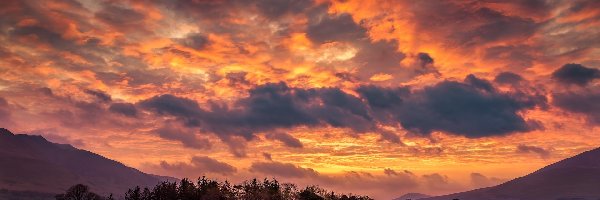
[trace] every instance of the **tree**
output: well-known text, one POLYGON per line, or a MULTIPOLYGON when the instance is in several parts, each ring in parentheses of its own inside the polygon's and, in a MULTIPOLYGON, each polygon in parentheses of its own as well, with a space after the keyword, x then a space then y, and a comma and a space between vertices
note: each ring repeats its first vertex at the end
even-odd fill
MULTIPOLYGON (((281 184, 275 179, 264 179, 261 181, 254 179, 233 185, 226 181, 222 182, 202 177, 195 184, 188 179, 182 179, 179 183, 173 182, 162 182, 152 188, 142 188, 137 186, 128 190, 125 194, 124 199, 127 200, 373 200, 367 196, 360 196, 349 194, 338 194, 326 190, 317 186, 309 186, 299 191, 296 185, 288 183, 281 184)), ((88 187, 80 184, 72 187, 64 194, 56 196, 57 200, 105 200, 105 198, 90 192, 88 187)), ((112 200, 112 196, 108 200, 112 200)))
POLYGON ((71 187, 63 194, 59 194, 55 196, 56 200, 104 200, 105 198, 90 191, 88 187, 88 186, 82 184, 78 184, 71 187))

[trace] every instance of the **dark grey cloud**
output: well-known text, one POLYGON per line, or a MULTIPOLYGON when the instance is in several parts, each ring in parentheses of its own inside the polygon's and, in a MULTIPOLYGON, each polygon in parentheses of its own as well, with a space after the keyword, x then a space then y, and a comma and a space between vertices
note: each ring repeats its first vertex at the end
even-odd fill
POLYGON ((145 18, 143 14, 136 11, 132 9, 119 5, 111 4, 107 3, 103 5, 101 10, 95 13, 95 17, 108 24, 114 27, 125 28, 141 28, 141 24, 145 18))
POLYGON ((473 83, 462 83, 450 81, 445 81, 434 86, 425 88, 423 91, 416 93, 403 105, 397 117, 404 128, 418 132, 427 134, 435 130, 448 132, 469 137, 481 137, 506 134, 516 132, 524 132, 532 130, 536 128, 528 123, 523 117, 519 115, 519 111, 532 108, 546 102, 541 102, 527 97, 523 98, 509 94, 501 93, 494 90, 486 84, 478 85, 480 81, 476 81, 473 83))
POLYGON ((567 85, 572 85, 585 86, 587 85, 596 79, 600 79, 600 70, 593 68, 589 68, 584 66, 580 64, 576 64, 570 63, 572 64, 566 64, 556 70, 552 74, 552 78, 558 81, 559 83, 567 85))
POLYGON ((286 14, 291 13, 296 14, 301 12, 314 5, 314 2, 311 0, 261 0, 255 2, 258 9, 263 15, 270 19, 276 19, 285 15, 286 14))
POLYGON ((286 145, 286 146, 294 148, 303 148, 303 143, 302 145, 301 141, 289 134, 280 132, 281 133, 268 133, 266 136, 267 139, 270 139, 279 141, 286 145))
POLYGON ((164 9, 172 11, 178 11, 174 13, 184 17, 189 18, 193 20, 201 20, 206 19, 210 20, 219 19, 226 19, 232 16, 233 12, 238 6, 238 1, 196 1, 178 0, 170 1, 156 0, 152 0, 157 5, 161 5, 164 9))
POLYGON ((468 4, 450 1, 415 1, 409 4, 413 19, 417 26, 418 31, 433 32, 447 40, 448 45, 472 46, 510 39, 525 39, 533 35, 539 26, 536 22, 529 18, 523 18, 519 16, 506 15, 502 12, 490 9, 483 4, 468 4))
POLYGON ((274 83, 257 86, 250 90, 248 96, 237 100, 230 106, 210 102, 203 108, 196 101, 167 94, 156 96, 138 103, 139 107, 159 115, 172 116, 188 128, 199 128, 201 132, 213 133, 224 141, 233 141, 230 146, 239 146, 239 141, 231 139, 237 135, 249 141, 254 138, 256 133, 267 133, 267 138, 278 140, 291 147, 302 147, 301 143, 290 135, 278 133, 279 130, 303 126, 326 126, 349 129, 356 133, 362 133, 372 131, 381 133, 384 140, 400 143, 399 136, 377 129, 378 124, 400 126, 414 133, 425 135, 438 131, 474 138, 509 134, 516 132, 525 132, 540 128, 539 124, 524 119, 519 113, 522 111, 546 105, 545 96, 523 92, 504 92, 497 90, 491 82, 469 75, 463 82, 445 81, 422 89, 412 90, 408 87, 394 88, 386 88, 374 86, 361 86, 356 90, 360 97, 353 96, 337 88, 318 88, 312 89, 292 88, 283 83, 274 83))
POLYGON ((247 72, 235 72, 231 73, 227 73, 225 76, 225 78, 229 81, 229 85, 250 85, 251 83, 246 78, 247 72))
POLYGON ((197 102, 186 98, 179 97, 169 94, 166 94, 157 96, 151 98, 137 103, 143 108, 149 109, 161 115, 169 115, 178 116, 190 120, 194 117, 199 115, 204 112, 199 106, 197 102))
POLYGON ((587 122, 592 125, 600 125, 600 102, 600 89, 596 88, 592 88, 591 90, 587 90, 578 92, 571 92, 553 93, 553 104, 558 107, 569 112, 580 114, 586 116, 587 122))
POLYGON ((75 128, 82 127, 86 127, 98 125, 102 120, 105 116, 106 112, 102 104, 97 102, 87 102, 75 100, 64 100, 68 103, 66 107, 46 113, 44 113, 51 118, 59 120, 64 126, 75 128))
POLYGON ((72 96, 67 94, 59 93, 53 93, 51 89, 47 88, 40 89, 34 89, 26 92, 29 95, 34 95, 50 105, 57 105, 49 109, 41 111, 37 114, 44 117, 54 123, 70 128, 83 129, 90 128, 99 130, 109 128, 130 128, 137 127, 144 122, 136 120, 130 120, 113 114, 114 112, 120 115, 133 114, 128 112, 132 112, 120 107, 123 104, 125 105, 129 103, 113 103, 109 102, 111 97, 105 93, 93 90, 84 91, 89 97, 72 96))
POLYGON ((362 40, 367 38, 367 30, 363 27, 359 25, 354 22, 351 15, 347 13, 343 13, 336 15, 329 15, 325 12, 320 16, 315 17, 310 21, 306 31, 308 38, 315 43, 319 44, 328 42, 337 41, 354 42, 358 40, 362 40))
POLYGON ((406 87, 396 88, 381 88, 377 86, 369 85, 361 86, 356 90, 368 103, 372 108, 381 109, 391 108, 397 106, 399 106, 402 102, 403 97, 405 97, 410 94, 410 88, 406 87))
POLYGON ((525 154, 532 153, 536 154, 542 158, 544 159, 549 157, 551 153, 551 151, 540 147, 521 144, 517 146, 516 152, 518 153, 525 154))
POLYGON ((427 74, 433 74, 437 76, 441 75, 434 65, 435 60, 427 53, 421 52, 416 55, 417 60, 416 65, 414 68, 414 72, 416 76, 427 74))
POLYGON ((213 173, 225 175, 231 175, 237 172, 237 168, 228 164, 214 159, 206 156, 194 156, 189 163, 177 162, 179 163, 170 163, 163 161, 160 163, 158 167, 175 174, 185 175, 194 174, 199 177, 200 176, 207 173, 213 173))
POLYGON ((186 46, 193 49, 200 50, 204 49, 209 43, 209 38, 204 35, 197 33, 192 33, 183 38, 179 38, 175 39, 175 41, 182 45, 186 46))
POLYGON ((535 108, 546 104, 545 98, 535 95, 530 95, 523 93, 506 93, 496 90, 490 82, 470 75, 463 82, 449 81, 444 81, 432 86, 426 87, 421 90, 414 90, 409 93, 403 90, 390 91, 390 88, 370 87, 359 88, 359 93, 372 105, 376 105, 381 108, 387 108, 379 111, 384 119, 378 118, 379 121, 398 122, 404 128, 413 132, 427 135, 434 131, 441 131, 473 138, 507 134, 515 132, 524 132, 539 128, 536 124, 526 120, 518 113, 523 110, 535 108), (383 100, 388 98, 390 101, 383 100))
POLYGON ((495 76, 494 82, 501 84, 515 85, 520 83, 525 80, 520 75, 510 72, 502 72, 495 76))
MULTIPOLYGON (((52 48, 52 51, 44 54, 34 56, 25 54, 14 54, 24 59, 24 63, 31 64, 42 59, 51 60, 58 67, 75 71, 92 68, 99 70, 104 68, 108 65, 102 54, 107 52, 111 48, 98 45, 98 39, 91 37, 88 38, 84 41, 78 41, 63 36, 64 33, 53 27, 45 27, 42 25, 37 25, 33 26, 24 26, 12 27, 7 30, 4 30, 9 38, 15 43, 24 47, 37 48, 35 45, 44 44, 52 48), (60 53, 68 52, 86 59, 87 63, 78 63, 68 59, 60 53), (26 37, 36 37, 35 41, 29 40, 21 40, 26 37)), ((44 21, 43 19, 36 18, 37 20, 44 21)))
POLYGON ((538 26, 532 19, 528 19, 512 16, 507 16, 497 11, 485 8, 482 8, 476 12, 478 15, 488 19, 486 23, 464 33, 454 35, 456 39, 462 43, 469 44, 474 43, 474 41, 490 42, 516 38, 526 38, 532 35, 536 30, 538 26))
POLYGON ((87 89, 83 91, 85 92, 85 93, 90 95, 99 100, 103 102, 108 102, 112 101, 112 96, 102 91, 98 90, 93 90, 87 89))
POLYGON ((388 175, 389 176, 396 176, 399 174, 394 170, 389 168, 385 168, 384 170, 384 174, 388 175))
POLYGON ((211 103, 210 109, 202 109, 195 101, 185 98, 168 95, 156 96, 138 103, 141 107, 161 115, 168 115, 178 117, 187 126, 200 128, 202 131, 214 133, 223 138, 234 136, 241 136, 247 139, 252 139, 257 132, 269 132, 281 128, 291 128, 299 126, 324 126, 328 125, 334 127, 349 128, 357 132, 363 132, 374 129, 373 121, 368 114, 368 108, 360 99, 335 88, 308 89, 292 88, 283 83, 258 86, 250 90, 248 97, 237 100, 233 107, 211 103))
POLYGON ((269 161, 270 161, 274 160, 272 158, 272 154, 265 152, 262 153, 262 154, 265 159, 269 161))
POLYGON ((160 128, 151 131, 156 134, 160 137, 165 139, 177 141, 181 142, 184 146, 197 149, 211 149, 212 145, 209 140, 205 139, 200 139, 196 137, 197 135, 194 130, 189 129, 184 127, 179 127, 175 125, 167 123, 160 128))
POLYGON ((131 117, 135 117, 138 115, 138 111, 134 104, 128 103, 112 103, 109 107, 109 111, 112 111, 110 112, 121 114, 125 116, 131 117))
POLYGON ((485 60, 499 61, 507 63, 503 68, 518 69, 525 69, 531 67, 536 58, 537 57, 533 54, 538 50, 533 47, 526 45, 499 45, 486 48, 485 49, 483 57, 485 60))
POLYGON ((422 53, 418 53, 418 55, 419 61, 421 66, 429 65, 434 63, 434 60, 429 54, 421 52, 422 53))
POLYGON ((37 39, 48 44, 57 49, 64 50, 75 50, 76 46, 74 42, 69 40, 64 39, 60 34, 49 29, 39 26, 28 26, 24 27, 21 27, 13 29, 9 32, 10 36, 14 37, 25 36, 30 36, 32 35, 37 37, 37 39))
POLYGON ((314 170, 310 168, 304 168, 294 165, 290 163, 272 162, 253 162, 249 169, 250 172, 255 172, 262 173, 268 175, 290 178, 297 178, 314 177, 320 174, 314 170))
POLYGON ((53 92, 50 88, 46 87, 41 87, 43 88, 40 88, 37 90, 46 96, 50 96, 50 97, 54 96, 53 92))
POLYGON ((486 80, 477 78, 475 75, 471 74, 465 78, 464 82, 470 85, 479 89, 484 90, 487 92, 494 92, 495 89, 491 82, 490 82, 486 80))

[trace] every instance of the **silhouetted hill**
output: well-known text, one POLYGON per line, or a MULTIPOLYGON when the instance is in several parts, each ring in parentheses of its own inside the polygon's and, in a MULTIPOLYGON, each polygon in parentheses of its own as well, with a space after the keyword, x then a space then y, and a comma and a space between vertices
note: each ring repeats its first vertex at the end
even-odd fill
POLYGON ((430 197, 432 196, 424 194, 418 193, 407 193, 393 200, 414 200, 426 198, 430 197))
POLYGON ((78 149, 66 144, 57 144, 48 141, 41 136, 14 134, 5 129, 0 128, 0 179, 0 189, 4 189, 1 195, 16 194, 20 191, 35 191, 30 193, 61 193, 71 186, 80 183, 88 185, 93 188, 94 192, 101 194, 113 193, 117 195, 123 194, 127 189, 138 185, 145 186, 153 186, 164 180, 174 178, 163 177, 147 174, 118 162, 88 151, 78 149))
POLYGON ((13 191, 4 189, 0 189, 0 199, 5 200, 55 200, 55 195, 57 194, 51 193, 36 192, 24 191, 13 191))
POLYGON ((467 200, 535 200, 595 200, 600 199, 600 148, 598 148, 552 164, 523 177, 517 178, 497 186, 479 189, 471 191, 430 198, 426 198, 426 200, 450 200, 454 199, 467 200))

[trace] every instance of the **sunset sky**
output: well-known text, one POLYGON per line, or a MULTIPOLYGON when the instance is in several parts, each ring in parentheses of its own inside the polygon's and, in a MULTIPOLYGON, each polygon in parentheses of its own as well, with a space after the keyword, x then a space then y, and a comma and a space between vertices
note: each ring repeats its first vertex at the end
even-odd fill
POLYGON ((285 182, 315 184, 338 191, 365 194, 378 199, 389 199, 410 192, 443 194, 492 185, 524 175, 548 164, 600 146, 600 0, 509 0, 461 1, 413 0, 381 1, 345 0, 230 0, 151 0, 107 1, 85 0, 2 0, 0 4, 0 126, 22 134, 41 135, 53 142, 64 143, 97 153, 148 173, 193 178, 204 175, 234 182, 250 178, 276 177, 285 182))

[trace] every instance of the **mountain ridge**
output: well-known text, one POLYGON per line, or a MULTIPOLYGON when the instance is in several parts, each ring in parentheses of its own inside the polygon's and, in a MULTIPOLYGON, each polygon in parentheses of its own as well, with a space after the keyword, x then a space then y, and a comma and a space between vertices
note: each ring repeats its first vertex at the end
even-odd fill
POLYGON ((422 199, 425 200, 446 200, 450 199, 471 200, 479 200, 483 199, 490 200, 533 200, 574 199, 583 200, 600 199, 600 148, 596 148, 562 160, 537 170, 529 174, 495 186, 477 189, 469 191, 422 199))
POLYGON ((24 191, 46 193, 58 193, 63 192, 72 185, 80 183, 88 185, 96 192, 103 195, 112 193, 120 196, 130 188, 136 186, 153 186, 162 181, 168 180, 172 181, 176 178, 154 175, 145 173, 116 161, 86 150, 78 149, 70 145, 53 143, 38 135, 14 134, 5 128, 0 128, 0 164, 3 168, 0 173, 0 188, 9 191, 24 191))

